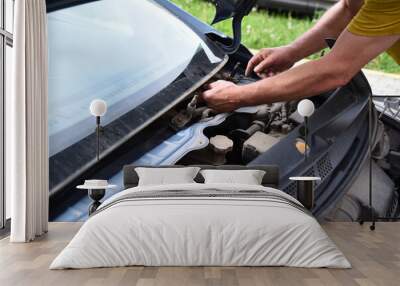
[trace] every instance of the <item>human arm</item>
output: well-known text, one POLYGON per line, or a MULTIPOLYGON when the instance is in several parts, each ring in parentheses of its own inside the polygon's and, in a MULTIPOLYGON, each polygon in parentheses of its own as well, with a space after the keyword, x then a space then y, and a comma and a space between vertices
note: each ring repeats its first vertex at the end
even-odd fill
POLYGON ((296 62, 326 47, 325 38, 337 38, 358 11, 363 4, 363 0, 341 0, 326 12, 316 24, 316 25, 289 45, 275 48, 269 48, 263 49, 250 60, 246 69, 246 75, 250 75, 253 70, 261 77, 270 76, 288 69, 296 62))
POLYGON ((287 71, 251 84, 240 86, 221 81, 211 84, 209 89, 203 93, 203 98, 211 108, 221 111, 231 111, 242 106, 248 106, 283 101, 294 100, 319 94, 324 92, 346 84, 359 70, 371 60, 390 47, 400 39, 400 35, 386 36, 377 36, 371 37, 355 35, 345 30, 340 36, 331 52, 322 58, 317 60, 311 61, 293 68, 287 71))

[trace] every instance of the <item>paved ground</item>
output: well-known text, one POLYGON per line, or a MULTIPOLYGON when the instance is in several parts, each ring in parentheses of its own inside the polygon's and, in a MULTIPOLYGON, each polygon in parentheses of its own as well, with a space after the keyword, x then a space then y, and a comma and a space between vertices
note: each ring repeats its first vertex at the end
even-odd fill
POLYGON ((396 95, 400 96, 400 75, 396 74, 389 74, 376 71, 368 70, 363 70, 370 84, 374 95, 396 95))
MULTIPOLYGON (((363 69, 363 71, 367 78, 371 86, 374 95, 396 95, 400 96, 400 74, 391 74, 373 70, 363 69)), ((304 63, 308 61, 307 59, 299 61, 296 65, 304 63)), ((257 52, 256 50, 252 50, 253 54, 257 52)))

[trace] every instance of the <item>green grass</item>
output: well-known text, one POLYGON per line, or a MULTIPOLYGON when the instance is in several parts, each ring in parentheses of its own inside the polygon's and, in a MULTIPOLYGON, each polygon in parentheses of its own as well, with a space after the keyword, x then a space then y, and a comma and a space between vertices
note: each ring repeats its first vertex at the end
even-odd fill
MULTIPOLYGON (((254 10, 244 20, 242 26, 242 42, 248 47, 252 49, 260 49, 266 47, 274 47, 289 44, 315 24, 321 14, 317 14, 314 18, 301 18, 291 17, 291 15, 283 14, 270 13, 264 10, 254 10)), ((207 23, 211 22, 215 13, 215 9, 212 3, 207 2, 203 0, 171 0, 176 4, 196 17, 207 23)), ((367 65, 367 68, 392 73, 400 73, 400 67, 387 53, 381 55, 367 65)), ((225 21, 214 26, 227 35, 231 35, 231 25, 230 21, 225 21)), ((314 55, 309 58, 315 58, 320 55, 314 55)))

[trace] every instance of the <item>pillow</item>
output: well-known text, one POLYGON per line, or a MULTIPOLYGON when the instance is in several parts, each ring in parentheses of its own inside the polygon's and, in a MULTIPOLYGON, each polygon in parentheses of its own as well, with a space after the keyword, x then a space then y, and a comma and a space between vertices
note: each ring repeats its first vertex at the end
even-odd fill
POLYGON ((159 185, 172 184, 176 184, 195 183, 194 179, 198 173, 200 169, 199 167, 193 167, 171 168, 154 168, 138 167, 134 169, 137 173, 139 178, 138 186, 159 185))
POLYGON ((264 176, 266 172, 261 170, 223 170, 205 169, 200 172, 204 179, 206 184, 215 183, 238 184, 257 185, 261 185, 264 176))

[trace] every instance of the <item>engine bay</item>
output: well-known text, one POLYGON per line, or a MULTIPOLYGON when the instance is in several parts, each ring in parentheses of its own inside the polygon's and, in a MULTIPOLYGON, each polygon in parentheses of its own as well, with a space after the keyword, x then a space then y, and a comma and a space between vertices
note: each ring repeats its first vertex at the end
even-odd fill
MULTIPOLYGON (((226 164, 248 164, 277 144, 297 127, 301 126, 294 144, 299 154, 303 155, 306 150, 304 133, 303 117, 298 114, 297 109, 298 101, 291 101, 260 105, 249 108, 241 108, 227 115, 224 121, 219 124, 207 127, 202 131, 208 139, 208 144, 204 147, 190 151, 175 163, 184 165, 199 164, 221 165, 226 164)), ((387 213, 388 217, 398 214, 398 188, 399 184, 398 169, 398 153, 393 146, 394 142, 399 142, 400 134, 378 120, 380 126, 381 126, 375 148, 374 160, 377 164, 376 171, 382 173, 375 180, 379 182, 386 178, 384 184, 392 186, 382 191, 380 195, 386 198, 380 200, 387 202, 381 206, 377 207, 376 212, 381 215, 387 213)), ((187 100, 170 111, 170 128, 175 131, 179 131, 199 122, 207 122, 218 114, 208 107, 200 99, 200 90, 191 95, 187 100)), ((363 188, 359 188, 353 184, 349 192, 338 205, 334 214, 329 216, 332 220, 356 220, 367 212, 367 202, 363 188), (354 203, 349 208, 345 203, 350 197, 354 203), (351 216, 343 216, 338 210, 342 211, 347 214, 351 213, 351 216), (353 211, 355 203, 358 211, 353 211)), ((244 76, 244 67, 237 63, 217 73, 210 81, 223 80, 230 81, 236 84, 246 84, 257 81, 256 78, 244 76)), ((330 94, 327 93, 311 98, 318 109, 328 98, 330 94)), ((365 176, 361 175, 357 176, 359 181, 365 181, 365 176)))
MULTIPOLYGON (((211 164, 215 165, 228 164, 246 164, 272 147, 296 127, 303 122, 303 118, 296 111, 298 101, 291 101, 289 102, 280 102, 252 107, 241 108, 232 113, 226 115, 225 119, 222 123, 215 126, 211 126, 204 129, 204 135, 209 139, 209 144, 204 148, 192 151, 185 155, 179 162, 183 164, 211 164)), ((200 95, 202 87, 168 113, 170 128, 176 132, 184 129, 196 123, 209 121, 217 115, 215 111, 207 107, 205 102, 201 101, 200 95)), ((244 69, 241 63, 238 62, 225 68, 215 75, 209 82, 220 80, 230 81, 238 85, 247 84, 257 81, 256 78, 244 76, 244 69)), ((299 138, 296 147, 300 153, 305 152, 305 139, 299 138)))

